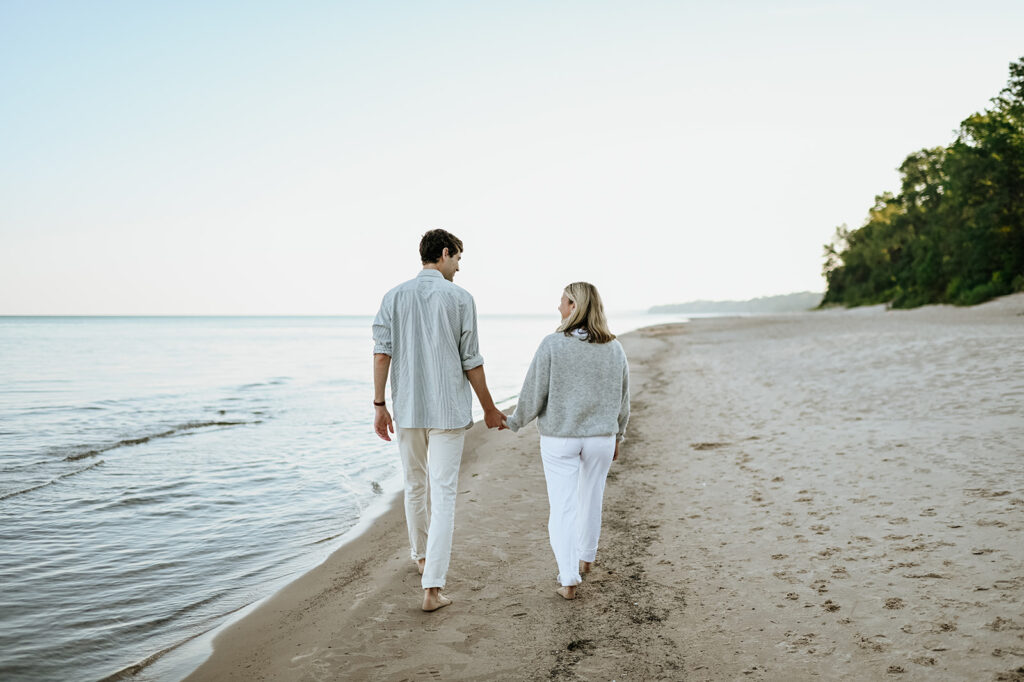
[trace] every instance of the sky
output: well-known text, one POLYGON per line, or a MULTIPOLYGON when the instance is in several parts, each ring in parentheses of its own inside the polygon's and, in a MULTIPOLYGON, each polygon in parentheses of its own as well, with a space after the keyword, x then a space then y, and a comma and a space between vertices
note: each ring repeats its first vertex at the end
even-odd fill
POLYGON ((860 226, 876 194, 899 189, 897 168, 909 152, 950 143, 961 120, 987 106, 1007 82, 1009 63, 1024 56, 1024 2, 917 2, 726 1, 542 2, 180 2, 0 0, 0 314, 373 314, 386 291, 419 271, 418 241, 424 231, 441 226, 463 239, 465 250, 456 282, 474 294, 480 314, 553 312, 565 283, 584 279, 598 286, 610 311, 640 311, 654 305, 702 299, 742 299, 824 288, 821 250, 838 225, 860 226))

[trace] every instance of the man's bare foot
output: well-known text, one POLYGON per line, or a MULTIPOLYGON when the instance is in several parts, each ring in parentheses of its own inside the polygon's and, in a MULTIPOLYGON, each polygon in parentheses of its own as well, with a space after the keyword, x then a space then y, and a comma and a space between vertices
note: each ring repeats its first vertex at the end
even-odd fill
POLYGON ((584 561, 580 561, 580 574, 587 574, 591 572, 593 564, 593 562, 584 561))
POLYGON ((576 586, 561 586, 556 592, 566 600, 570 600, 575 599, 576 595, 576 586))
POLYGON ((422 609, 425 613, 435 611, 445 606, 450 605, 452 601, 440 593, 440 588, 425 588, 422 609))
POLYGON ((425 566, 425 558, 421 558, 416 560, 416 564, 419 575, 423 575, 425 566))

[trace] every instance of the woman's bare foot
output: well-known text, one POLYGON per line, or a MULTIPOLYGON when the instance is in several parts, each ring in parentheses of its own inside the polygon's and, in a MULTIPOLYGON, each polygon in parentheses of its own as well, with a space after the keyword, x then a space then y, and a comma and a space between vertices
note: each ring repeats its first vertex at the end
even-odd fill
POLYGON ((591 572, 593 564, 593 562, 584 561, 580 561, 580 573, 585 575, 591 572))
POLYGON ((421 558, 416 560, 416 564, 419 575, 423 575, 425 566, 425 558, 421 558))
POLYGON ((556 592, 566 600, 570 600, 575 599, 576 595, 576 586, 561 586, 556 592))
POLYGON ((435 611, 445 606, 450 605, 452 601, 440 593, 440 588, 425 588, 422 609, 425 613, 435 611))

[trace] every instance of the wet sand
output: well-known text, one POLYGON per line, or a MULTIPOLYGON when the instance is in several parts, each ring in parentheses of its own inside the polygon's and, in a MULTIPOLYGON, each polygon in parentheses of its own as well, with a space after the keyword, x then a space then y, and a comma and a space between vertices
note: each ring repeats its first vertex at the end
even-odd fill
POLYGON ((933 306, 906 312, 872 308, 747 318, 710 319, 634 332, 622 338, 632 367, 633 415, 620 460, 613 465, 606 494, 599 564, 571 603, 556 596, 555 566, 546 535, 547 508, 535 427, 513 434, 474 427, 467 439, 460 486, 453 557, 446 592, 456 603, 431 615, 420 611, 419 580, 408 554, 402 510, 398 504, 368 531, 217 637, 213 655, 189 680, 632 680, 923 679, 1024 680, 1024 294, 967 309, 933 306))

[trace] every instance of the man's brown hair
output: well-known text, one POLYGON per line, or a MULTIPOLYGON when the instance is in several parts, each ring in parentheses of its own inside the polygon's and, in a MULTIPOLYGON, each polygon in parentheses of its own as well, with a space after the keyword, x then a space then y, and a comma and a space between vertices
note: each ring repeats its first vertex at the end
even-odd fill
POLYGON ((450 257, 463 252, 463 242, 454 235, 442 229, 435 229, 427 232, 422 236, 419 248, 422 264, 435 263, 441 260, 444 248, 448 248, 450 257))

